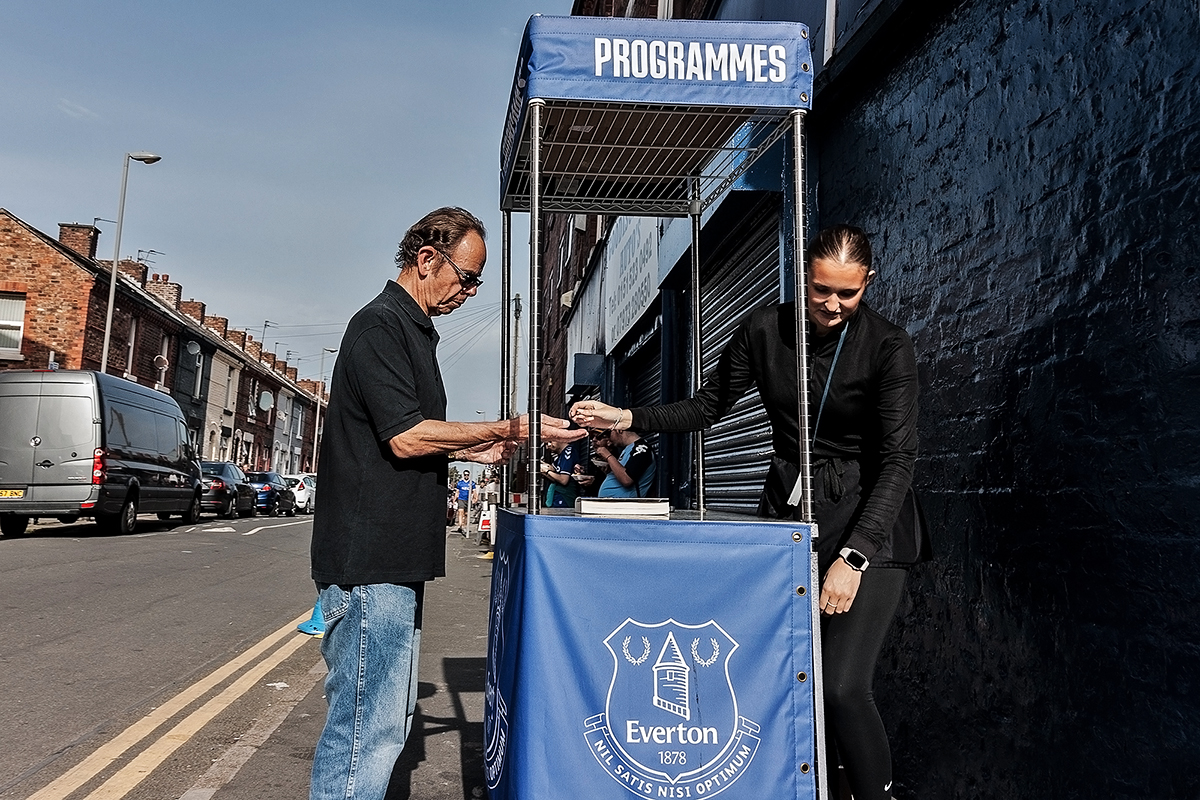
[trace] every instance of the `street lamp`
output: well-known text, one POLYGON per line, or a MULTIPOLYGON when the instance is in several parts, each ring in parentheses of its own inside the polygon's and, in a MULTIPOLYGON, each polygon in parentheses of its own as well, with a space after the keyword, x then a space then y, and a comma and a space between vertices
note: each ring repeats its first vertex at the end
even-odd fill
POLYGON ((162 159, 159 155, 147 152, 125 153, 115 236, 114 251, 111 272, 100 372, 107 372, 107 366, 118 272, 119 253, 123 221, 129 163, 131 159, 146 164, 152 164, 162 159))
POLYGON ((319 465, 319 450, 321 442, 321 411, 325 394, 324 361, 326 353, 334 354, 338 352, 338 348, 323 348, 321 353, 319 370, 320 376, 320 383, 317 395, 317 403, 316 422, 314 434, 314 447, 313 470, 316 471, 319 465))

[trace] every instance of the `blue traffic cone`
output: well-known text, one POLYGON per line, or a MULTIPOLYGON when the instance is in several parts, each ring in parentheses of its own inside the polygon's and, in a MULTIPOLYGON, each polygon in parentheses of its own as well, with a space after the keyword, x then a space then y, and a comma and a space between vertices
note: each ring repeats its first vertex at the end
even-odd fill
POLYGON ((313 612, 310 619, 298 625, 297 628, 300 632, 311 635, 317 638, 322 638, 325 631, 325 619, 322 610, 319 597, 314 606, 313 612))

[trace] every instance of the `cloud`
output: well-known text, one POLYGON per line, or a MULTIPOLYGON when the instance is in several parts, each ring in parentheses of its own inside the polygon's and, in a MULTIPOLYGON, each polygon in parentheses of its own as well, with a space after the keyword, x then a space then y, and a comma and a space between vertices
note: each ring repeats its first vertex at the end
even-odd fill
POLYGON ((64 98, 59 100, 58 107, 62 112, 71 117, 77 119, 99 119, 99 115, 92 111, 82 106, 72 102, 64 98))

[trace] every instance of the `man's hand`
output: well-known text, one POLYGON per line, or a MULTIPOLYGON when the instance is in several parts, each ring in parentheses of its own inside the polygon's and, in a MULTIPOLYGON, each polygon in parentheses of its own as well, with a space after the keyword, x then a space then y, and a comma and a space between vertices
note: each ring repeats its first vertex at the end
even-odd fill
POLYGON ((484 464, 494 464, 508 461, 516 449, 516 445, 513 441, 504 440, 497 442, 490 442, 459 450, 454 453, 455 460, 460 460, 484 464))
MULTIPOLYGON (((570 421, 548 415, 542 413, 541 418, 540 434, 542 441, 570 442, 583 438, 588 434, 585 430, 578 428, 570 428, 570 421)), ((508 439, 512 441, 523 441, 529 436, 528 415, 524 414, 510 420, 510 431, 508 439)))

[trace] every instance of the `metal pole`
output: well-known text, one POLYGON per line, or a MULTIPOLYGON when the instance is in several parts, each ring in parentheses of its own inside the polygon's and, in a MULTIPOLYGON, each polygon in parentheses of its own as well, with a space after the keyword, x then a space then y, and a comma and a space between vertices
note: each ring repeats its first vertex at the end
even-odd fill
POLYGON ((826 774, 827 752, 823 698, 823 662, 821 646, 820 611, 818 604, 820 591, 818 558, 816 548, 819 533, 812 509, 812 432, 809 427, 810 411, 808 373, 807 279, 805 210, 806 190, 806 173, 804 123, 806 112, 800 108, 791 112, 794 199, 793 210, 793 246, 798 406, 798 428, 800 451, 799 471, 802 488, 800 503, 801 521, 810 525, 810 578, 812 589, 810 593, 810 622, 812 634, 813 668, 814 736, 816 744, 817 771, 816 775, 818 799, 824 800, 828 797, 830 776, 826 774))
POLYGON ((530 155, 530 253, 529 342, 529 391, 528 404, 529 428, 527 460, 528 464, 528 478, 526 508, 528 513, 537 514, 539 507, 537 486, 540 443, 540 373, 541 363, 540 340, 540 245, 541 171, 540 166, 541 144, 541 115, 544 105, 544 101, 534 100, 529 103, 531 140, 530 155))
POLYGON ((111 334, 118 270, 120 243, 122 231, 128 172, 130 159, 152 165, 162 159, 158 154, 142 151, 125 154, 124 158, 120 196, 114 243, 114 255, 111 268, 108 302, 100 368, 101 372, 107 372, 108 356, 111 334))
MULTIPOLYGON (((700 255, 701 210, 699 178, 692 178, 692 199, 690 204, 691 232, 691 262, 692 274, 691 278, 692 300, 691 304, 692 322, 692 392, 693 396, 700 390, 703 369, 702 356, 702 333, 700 255)), ((694 434, 695 456, 695 476, 696 506, 699 512, 699 519, 703 521, 705 513, 704 440, 703 430, 697 430, 694 434)))
POLYGON ((512 371, 509 393, 509 405, 513 414, 516 414, 518 386, 519 364, 519 345, 521 328, 520 323, 522 311, 521 295, 517 293, 514 298, 513 305, 513 337, 511 357, 512 371))
POLYGON ((799 472, 802 483, 802 494, 800 500, 801 522, 814 525, 812 505, 812 433, 809 427, 810 419, 807 308, 806 298, 807 274, 805 235, 805 194, 804 109, 791 112, 794 177, 793 253, 796 339, 796 360, 798 391, 799 472))
POLYGON ((827 754, 825 718, 823 700, 823 659, 821 643, 821 628, 819 602, 820 592, 820 582, 818 556, 816 549, 817 534, 815 525, 811 528, 810 583, 810 623, 812 634, 812 658, 813 680, 812 684, 814 715, 814 739, 816 743, 816 755, 817 763, 816 776, 818 800, 827 800, 830 789, 830 775, 826 775, 827 754))
POLYGON ((124 157, 120 195, 116 227, 114 237, 114 255, 111 267, 110 281, 100 372, 106 372, 107 368, 117 281, 120 245, 123 223, 123 217, 126 195, 127 180, 130 158, 130 154, 126 153, 124 157))
MULTIPOLYGON (((510 419, 514 414, 514 409, 510 403, 509 389, 511 382, 509 351, 512 333, 511 328, 511 211, 504 211, 502 215, 502 316, 500 358, 500 419, 510 419)), ((506 462, 500 465, 498 504, 506 509, 510 504, 510 465, 506 462)))

